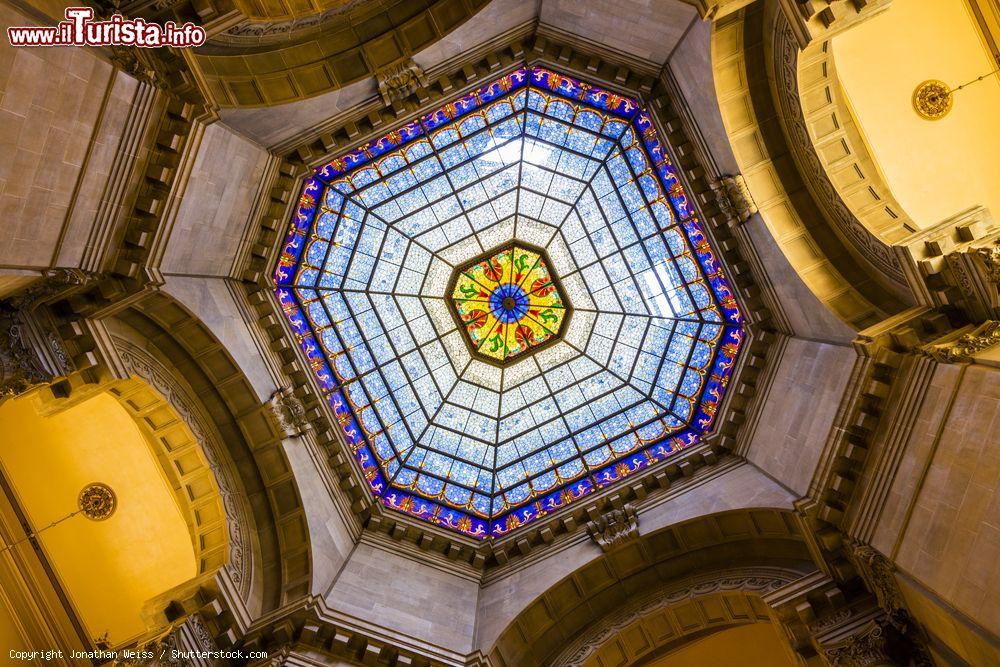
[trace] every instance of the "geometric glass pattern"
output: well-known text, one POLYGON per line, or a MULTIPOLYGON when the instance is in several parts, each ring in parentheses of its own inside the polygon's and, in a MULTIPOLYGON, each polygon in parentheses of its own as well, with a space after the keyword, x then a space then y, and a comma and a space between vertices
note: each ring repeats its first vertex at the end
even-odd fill
POLYGON ((449 302, 472 352, 492 364, 511 362, 556 341, 569 316, 569 311, 556 275, 552 271, 544 251, 519 241, 493 250, 457 269, 453 277, 449 302))
POLYGON ((475 538, 500 537, 585 496, 602 491, 700 441, 712 426, 745 334, 739 307, 650 115, 636 100, 537 66, 523 66, 321 166, 305 180, 274 275, 278 302, 372 494, 385 506, 475 538), (502 339, 468 330, 472 309, 485 312, 485 327, 504 328, 502 339), (527 333, 518 342, 517 325, 527 321, 540 325, 527 333), (467 276, 482 288, 474 294, 461 288, 467 276), (556 289, 544 294, 547 275, 556 289))

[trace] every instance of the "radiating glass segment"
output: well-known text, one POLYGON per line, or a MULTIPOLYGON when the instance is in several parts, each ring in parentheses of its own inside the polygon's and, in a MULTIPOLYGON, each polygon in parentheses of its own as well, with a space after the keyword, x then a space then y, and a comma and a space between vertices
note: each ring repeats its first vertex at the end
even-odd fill
POLYGON ((306 180, 275 275, 277 298, 373 494, 388 507, 477 538, 498 537, 664 460, 674 452, 697 442, 711 428, 743 339, 742 317, 734 297, 648 113, 636 101, 540 67, 523 67, 319 168, 306 180))

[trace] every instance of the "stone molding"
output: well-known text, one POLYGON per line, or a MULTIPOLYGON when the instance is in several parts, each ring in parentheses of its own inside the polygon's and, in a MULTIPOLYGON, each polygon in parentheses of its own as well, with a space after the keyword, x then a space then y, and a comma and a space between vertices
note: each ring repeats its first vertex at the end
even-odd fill
MULTIPOLYGON (((884 243, 857 218, 843 200, 832 182, 811 138, 800 97, 800 45, 795 40, 793 23, 787 20, 787 12, 775 15, 772 27, 772 63, 775 79, 774 86, 788 143, 800 174, 817 204, 837 234, 857 256, 873 269, 893 282, 901 289, 905 289, 906 281, 901 267, 891 248, 884 243)), ((849 0, 839 0, 846 4, 849 0)))
POLYGON ((1000 321, 989 320, 977 326, 970 325, 952 334, 943 342, 935 342, 919 349, 921 353, 939 362, 946 363, 970 363, 977 354, 995 347, 1000 346, 1000 321))
MULTIPOLYGON (((767 20, 787 27, 787 22, 773 2, 753 4, 715 23, 712 36, 712 61, 715 87, 723 122, 741 173, 753 193, 762 220, 793 268, 817 298, 845 323, 857 330, 870 325, 885 316, 884 289, 874 294, 871 278, 853 257, 812 196, 791 196, 805 189, 802 175, 795 161, 784 124, 793 112, 782 110, 776 88, 789 85, 793 94, 797 91, 796 62, 798 50, 789 37, 776 53, 771 35, 775 28, 767 20)), ((779 305, 771 305, 779 324, 784 321, 779 305)), ((760 280, 762 290, 774 301, 766 280, 760 280)), ((736 227, 736 237, 740 238, 741 227, 736 227)), ((802 137, 808 139, 803 122, 802 137)), ((753 262, 753 252, 747 256, 753 262)))
POLYGON ((986 208, 977 206, 950 217, 933 226, 903 239, 894 249, 903 266, 912 289, 920 303, 933 307, 958 309, 969 322, 979 323, 989 319, 1000 319, 1000 227, 986 208))
POLYGON ((822 646, 822 651, 828 663, 833 667, 891 667, 897 664, 889 655, 887 644, 889 633, 884 623, 878 620, 871 620, 862 629, 835 643, 822 646))
POLYGON ((885 245, 893 245, 918 229, 893 194, 870 152, 862 130, 855 117, 841 83, 831 40, 813 43, 800 54, 798 60, 798 93, 808 134, 818 159, 839 197, 858 221, 885 245))
POLYGON ((742 573, 752 578, 764 571, 781 571, 781 586, 815 570, 815 565, 809 561, 806 545, 791 512, 786 510, 748 509, 721 512, 672 524, 579 564, 571 574, 547 584, 546 590, 521 608, 487 649, 494 665, 551 665, 557 655, 569 656, 575 647, 562 643, 568 638, 597 636, 609 616, 625 613, 647 592, 662 592, 673 601, 674 592, 683 597, 702 588, 736 589, 750 581, 732 573, 735 554, 744 554, 754 562, 742 573))
POLYGON ((53 301, 65 297, 83 287, 92 280, 92 274, 74 269, 54 269, 46 272, 43 277, 5 300, 0 300, 0 400, 21 394, 39 386, 48 385, 80 368, 92 366, 92 359, 85 354, 74 360, 67 351, 45 307, 53 301))
POLYGON ((779 0, 781 10, 789 22, 799 47, 804 49, 814 41, 828 39, 836 34, 861 23, 890 8, 892 0, 779 0))
POLYGON ((865 590, 849 586, 842 587, 825 575, 817 571, 763 596, 770 608, 773 620, 782 628, 800 664, 824 664, 833 667, 892 667, 896 665, 914 665, 918 667, 928 667, 932 664, 921 637, 914 632, 904 634, 877 600, 865 590))

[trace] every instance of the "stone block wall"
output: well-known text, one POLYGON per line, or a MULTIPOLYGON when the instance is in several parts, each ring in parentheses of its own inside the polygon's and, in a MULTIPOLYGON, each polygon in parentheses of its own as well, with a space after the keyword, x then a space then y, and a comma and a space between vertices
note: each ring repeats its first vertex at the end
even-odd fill
POLYGON ((807 495, 813 475, 820 458, 857 355, 852 348, 792 338, 786 341, 773 382, 767 393, 758 423, 746 454, 748 460, 801 496, 807 495))
POLYGON ((916 455, 923 449, 926 469, 911 497, 910 513, 901 531, 896 560, 898 566, 960 612, 974 619, 990 632, 1000 635, 1000 605, 995 592, 1000 589, 1000 371, 987 366, 972 365, 956 371, 949 369, 944 374, 955 378, 949 394, 925 407, 932 419, 942 412, 938 406, 945 401, 949 408, 941 413, 933 439, 926 431, 918 434, 916 455))
MULTIPOLYGON (((129 97, 126 83, 116 87, 112 67, 91 51, 77 48, 14 48, 6 39, 0 40, 0 149, 5 157, 0 164, 0 213, 5 231, 0 237, 0 269, 44 269, 80 256, 87 235, 68 232, 74 219, 79 219, 95 208, 95 194, 99 195, 92 178, 84 178, 84 170, 93 174, 108 173, 118 140, 115 125, 129 97)), ((31 25, 36 23, 8 5, 0 6, 0 23, 6 26, 31 25)))
POLYGON ((256 190, 260 186, 269 156, 263 148, 221 124, 216 123, 206 127, 170 236, 162 267, 164 272, 192 275, 228 275, 238 247, 247 225, 256 190))

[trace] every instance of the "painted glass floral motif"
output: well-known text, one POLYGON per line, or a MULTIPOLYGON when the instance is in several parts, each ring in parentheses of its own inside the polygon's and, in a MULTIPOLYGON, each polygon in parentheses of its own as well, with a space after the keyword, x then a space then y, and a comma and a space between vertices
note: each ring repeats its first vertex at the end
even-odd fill
POLYGON ((278 302, 372 494, 387 507, 475 538, 498 537, 651 467, 701 440, 712 427, 745 334, 739 307, 648 112, 635 100, 540 67, 521 67, 324 165, 306 178, 274 276, 278 302))
POLYGON ((550 270, 544 252, 516 243, 496 250, 456 270, 451 295, 451 304, 473 352, 493 363, 510 361, 556 340, 565 322, 568 311, 555 277, 550 270))

